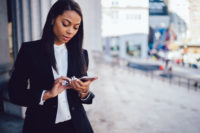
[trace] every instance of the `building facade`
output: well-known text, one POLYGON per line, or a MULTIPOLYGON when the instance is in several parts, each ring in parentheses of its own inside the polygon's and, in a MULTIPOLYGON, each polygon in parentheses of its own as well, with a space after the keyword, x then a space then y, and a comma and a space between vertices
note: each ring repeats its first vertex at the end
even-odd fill
MULTIPOLYGON (((139 56, 133 54, 132 56, 135 56, 145 58, 147 55, 148 40, 149 20, 149 15, 148 7, 149 9, 149 4, 148 0, 132 1, 134 0, 102 0, 102 31, 104 50, 105 48, 106 53, 112 55, 113 51, 113 49, 118 50, 118 56, 122 58, 126 58, 126 56, 130 56, 127 53, 127 46, 132 48, 140 47, 140 52, 139 56), (142 36, 140 37, 138 39, 138 36, 142 36)), ((133 48, 133 53, 134 53, 134 49, 133 48)))
POLYGON ((190 4, 188 0, 178 0, 174 1, 172 0, 168 0, 168 7, 170 19, 170 23, 173 29, 173 30, 177 36, 177 41, 182 42, 190 38, 191 34, 189 29, 190 21, 190 11, 189 13, 190 4))
POLYGON ((152 55, 157 54, 153 52, 156 51, 162 51, 167 49, 167 44, 168 46, 167 40, 168 42, 168 37, 167 37, 169 32, 170 22, 170 18, 168 14, 168 9, 166 4, 167 3, 162 0, 150 0, 149 13, 149 26, 150 30, 149 37, 149 53, 152 55))
POLYGON ((200 33, 200 29, 199 31, 200 25, 200 10, 199 8, 200 4, 200 0, 175 0, 177 1, 172 0, 168 0, 168 7, 169 9, 171 22, 174 30, 178 36, 177 41, 181 42, 200 43, 199 35, 200 33))
POLYGON ((200 46, 200 36, 199 38, 200 32, 200 7, 199 9, 200 5, 200 0, 189 0, 190 5, 189 9, 190 17, 190 21, 189 26, 190 34, 192 42, 193 43, 198 44, 196 45, 200 46))

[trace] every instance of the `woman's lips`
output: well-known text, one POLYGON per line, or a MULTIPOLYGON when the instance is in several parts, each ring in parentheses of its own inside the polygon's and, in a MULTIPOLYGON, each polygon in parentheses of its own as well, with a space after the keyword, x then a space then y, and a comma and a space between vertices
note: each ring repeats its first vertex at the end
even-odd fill
POLYGON ((72 38, 65 36, 63 36, 63 37, 65 41, 68 41, 72 38))

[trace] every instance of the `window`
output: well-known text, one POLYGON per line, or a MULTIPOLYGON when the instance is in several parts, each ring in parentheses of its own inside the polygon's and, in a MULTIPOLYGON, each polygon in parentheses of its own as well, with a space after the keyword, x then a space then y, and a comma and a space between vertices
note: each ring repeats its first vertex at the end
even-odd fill
POLYGON ((117 11, 111 11, 111 18, 114 19, 118 19, 119 17, 119 12, 117 11))
POLYGON ((112 1, 112 6, 118 6, 119 4, 119 2, 115 0, 116 1, 112 1))

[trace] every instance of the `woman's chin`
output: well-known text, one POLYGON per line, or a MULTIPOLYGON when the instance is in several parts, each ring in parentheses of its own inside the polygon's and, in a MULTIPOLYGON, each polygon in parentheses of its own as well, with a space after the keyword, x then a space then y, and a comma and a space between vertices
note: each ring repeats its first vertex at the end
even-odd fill
POLYGON ((64 40, 61 42, 66 43, 67 43, 71 40, 64 40))

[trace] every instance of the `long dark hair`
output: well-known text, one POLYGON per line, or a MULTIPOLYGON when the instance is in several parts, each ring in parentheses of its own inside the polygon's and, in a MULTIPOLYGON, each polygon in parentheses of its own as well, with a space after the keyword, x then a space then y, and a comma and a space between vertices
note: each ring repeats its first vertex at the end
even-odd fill
POLYGON ((81 21, 78 32, 76 34, 66 45, 66 47, 68 50, 68 63, 70 59, 70 66, 74 68, 75 68, 76 72, 75 72, 70 76, 75 76, 80 77, 86 74, 87 68, 86 64, 82 47, 83 45, 83 38, 84 34, 83 25, 83 18, 81 9, 78 3, 73 0, 59 0, 52 6, 48 14, 45 25, 43 31, 42 38, 41 38, 43 49, 44 47, 44 52, 45 52, 49 60, 51 65, 57 72, 56 61, 54 53, 54 49, 53 44, 54 46, 54 40, 55 36, 53 32, 53 26, 52 21, 56 19, 58 16, 63 14, 64 12, 65 11, 70 10, 74 11, 80 15, 81 19, 81 21))

